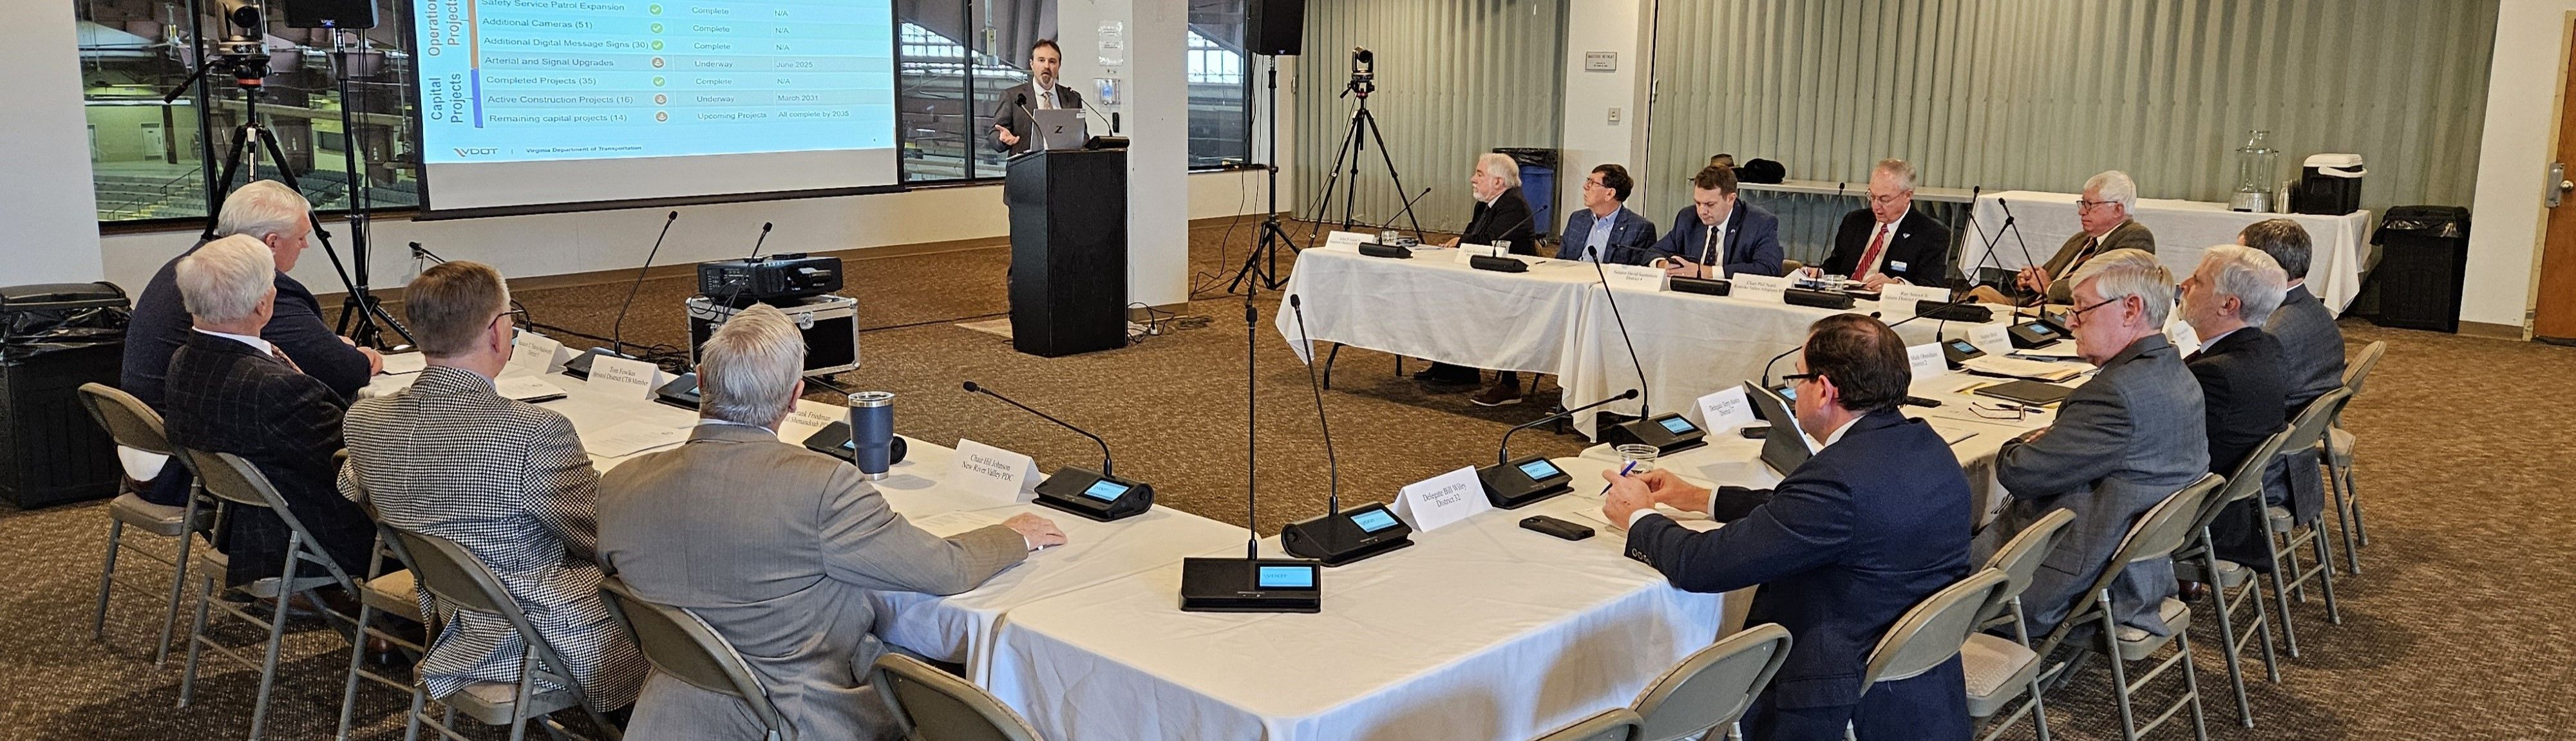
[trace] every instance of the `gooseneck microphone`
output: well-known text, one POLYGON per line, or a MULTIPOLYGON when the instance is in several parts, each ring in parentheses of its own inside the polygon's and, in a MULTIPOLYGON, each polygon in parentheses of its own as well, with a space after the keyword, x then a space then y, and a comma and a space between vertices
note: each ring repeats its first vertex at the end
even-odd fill
POLYGON ((1505 432, 1498 447, 1497 463, 1505 463, 1509 461, 1509 443, 1512 436, 1518 432, 1569 417, 1574 414, 1614 402, 1641 397, 1639 389, 1632 388, 1610 397, 1587 404, 1559 411, 1515 426, 1505 432))
POLYGON ((1331 474, 1327 514, 1283 525, 1280 535, 1280 546, 1291 555, 1320 561, 1324 566, 1335 567, 1412 545, 1409 538, 1410 528, 1404 525, 1385 504, 1372 503, 1344 511, 1338 501, 1338 470, 1312 350, 1312 344, 1305 325, 1300 297, 1293 293, 1286 296, 1290 312, 1295 315, 1301 345, 1308 349, 1304 355, 1319 421, 1323 426, 1324 446, 1331 474))
MULTIPOLYGON (((1413 205, 1431 192, 1432 188, 1427 186, 1421 192, 1410 198, 1403 201, 1400 209, 1376 229, 1381 230, 1391 228, 1393 222, 1412 210, 1413 205)), ((1417 232, 1416 237, 1419 241, 1420 236, 1417 232)))
MULTIPOLYGON (((1615 293, 1607 284, 1606 269, 1600 264, 1606 250, 1596 250, 1587 245, 1584 256, 1594 265, 1610 309, 1620 333, 1623 343, 1639 376, 1641 390, 1650 386, 1644 375, 1642 364, 1637 355, 1630 335, 1624 324, 1624 318, 1616 304, 1615 293)), ((1638 417, 1642 418, 1651 414, 1650 397, 1640 392, 1640 409, 1638 417)))
POLYGON ((972 393, 984 394, 1091 439, 1101 450, 1103 459, 1101 474, 1106 475, 1114 475, 1114 471, 1109 447, 1102 438, 1088 431, 1016 401, 969 380, 962 383, 963 390, 972 393))
POLYGON ((1312 360, 1312 344, 1302 312, 1302 301, 1298 295, 1290 294, 1287 298, 1298 327, 1301 345, 1307 348, 1307 369, 1313 394, 1330 475, 1328 493, 1328 515, 1336 515, 1340 513, 1338 498, 1338 466, 1317 373, 1312 360))
POLYGON ((767 235, 772 231, 774 224, 770 222, 764 222, 759 235, 756 239, 755 245, 748 258, 752 261, 757 261, 767 235))
MULTIPOLYGON (((675 222, 678 214, 675 209, 668 213, 664 224, 643 265, 630 285, 630 291, 612 328, 612 350, 622 354, 624 347, 622 340, 622 325, 630 310, 637 293, 670 229, 675 222)), ((418 249, 417 243, 413 243, 414 249, 418 249)))

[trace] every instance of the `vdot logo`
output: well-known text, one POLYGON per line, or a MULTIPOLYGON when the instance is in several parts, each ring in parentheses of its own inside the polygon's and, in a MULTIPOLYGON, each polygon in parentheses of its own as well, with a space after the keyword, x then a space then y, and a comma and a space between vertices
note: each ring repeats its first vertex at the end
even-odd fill
POLYGON ((498 147, 479 147, 475 148, 455 147, 453 151, 457 157, 469 157, 498 154, 498 147))

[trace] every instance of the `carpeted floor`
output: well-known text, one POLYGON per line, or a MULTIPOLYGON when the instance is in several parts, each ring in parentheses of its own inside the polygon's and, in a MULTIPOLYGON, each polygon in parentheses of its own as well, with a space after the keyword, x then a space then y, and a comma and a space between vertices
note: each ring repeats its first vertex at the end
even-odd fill
MULTIPOLYGON (((2317 600, 2297 609, 2303 657, 2286 662, 2282 684, 2251 679, 2258 729, 2238 729, 2208 619, 2194 626, 2210 730, 2216 738, 2432 738, 2527 739, 2576 737, 2576 703, 2567 694, 2576 641, 2561 622, 2576 575, 2576 518, 2568 517, 2564 482, 2576 479, 2566 442, 2576 438, 2576 349, 2394 330, 2345 321, 2351 347, 2387 339, 2392 348, 2348 420, 2361 441, 2360 479, 2374 538, 2360 577, 2337 582, 2345 624, 2329 625, 2317 600)), ((1261 294, 1259 325, 1247 336, 1241 299, 1221 295, 1258 222, 1194 232, 1193 279, 1203 290, 1169 331, 1123 349, 1060 359, 1016 355, 1002 338, 955 325, 1003 313, 1003 249, 859 260, 848 266, 864 332, 862 368, 834 379, 845 388, 895 391, 900 432, 944 444, 965 437, 1033 454, 1043 466, 1089 462, 1098 454, 1089 441, 957 388, 972 379, 1102 434, 1118 452, 1121 473, 1155 483, 1161 502, 1215 519, 1243 518, 1244 356, 1249 335, 1256 360, 1261 529, 1320 512, 1331 481, 1306 372, 1269 327, 1276 294, 1261 294)), ((161 670, 149 660, 168 572, 135 558, 113 602, 103 643, 86 634, 106 519, 99 504, 21 512, 0 507, 0 688, 0 739, 184 739, 237 737, 247 732, 256 673, 226 668, 199 680, 195 706, 177 710, 179 656, 161 670)), ((1550 384, 1523 405, 1489 410, 1392 376, 1389 355, 1345 350, 1326 394, 1345 497, 1383 501, 1400 485, 1491 457, 1498 435, 1556 401, 1550 384)), ((315 623, 294 626, 269 723, 271 739, 329 738, 348 654, 338 636, 315 623)), ((2059 739, 2119 738, 2106 673, 2099 663, 2049 704, 2059 739)), ((540 323, 606 335, 616 309, 603 286, 530 291, 519 297, 540 323)), ((681 345, 687 279, 648 281, 626 326, 627 339, 681 345)), ((379 687, 361 689, 361 737, 397 738, 401 697, 379 687)), ((1568 455, 1583 447, 1576 437, 1538 433, 1516 437, 1515 451, 1568 455)), ((262 634, 242 629, 221 634, 228 645, 256 647, 262 634)))

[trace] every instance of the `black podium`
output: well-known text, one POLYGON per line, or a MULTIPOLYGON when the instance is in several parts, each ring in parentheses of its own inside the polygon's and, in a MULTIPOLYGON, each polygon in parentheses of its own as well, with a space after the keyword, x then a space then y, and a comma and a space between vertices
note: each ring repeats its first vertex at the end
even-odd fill
POLYGON ((1012 333, 1016 351, 1050 358, 1121 347, 1126 344, 1127 207, 1126 152, 1114 149, 1036 151, 1009 161, 1004 194, 1009 210, 1012 255, 1010 287, 1012 333))

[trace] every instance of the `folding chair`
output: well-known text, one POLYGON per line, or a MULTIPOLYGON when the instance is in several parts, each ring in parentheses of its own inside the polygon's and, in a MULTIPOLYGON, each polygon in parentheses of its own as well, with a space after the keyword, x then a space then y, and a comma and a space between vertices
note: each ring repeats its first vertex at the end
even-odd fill
POLYGON ((630 588, 613 576, 602 581, 601 589, 612 614, 628 627, 648 662, 658 671, 696 687, 742 701, 764 728, 764 741, 794 741, 795 731, 771 700, 767 690, 734 648, 698 617, 684 609, 650 602, 634 595, 630 588))
POLYGON ((1772 622, 1747 628, 1691 655, 1647 685, 1630 707, 1641 719, 1634 741, 1673 741, 1693 737, 1738 720, 1782 666, 1793 641, 1785 628, 1772 622))
POLYGON ((2259 583, 2252 570, 2239 563, 2219 559, 2215 554, 2211 527, 2230 505, 2240 502, 2257 502, 2251 509, 2258 521, 2269 522, 2259 503, 2265 488, 2264 471, 2290 438, 2293 431, 2285 427, 2254 447, 2221 487, 2203 506, 2190 529, 2191 541, 2173 557, 2179 579, 2209 584, 2219 609, 2214 612, 2223 638, 2224 658, 2243 728, 2255 727, 2240 660, 2247 642, 2260 638, 2269 682, 2281 681, 2266 609, 2259 583), (2249 601, 2254 609, 2252 625, 2239 632, 2234 614, 2249 601))
POLYGON ((1624 707, 1610 710, 1541 736, 1533 741, 1631 741, 1640 729, 1642 721, 1634 711, 1624 707))
MULTIPOLYGON (((2329 482, 2334 488, 2338 519, 2345 543, 2345 551, 2350 573, 2357 575, 2360 571, 2358 549, 2369 544, 2352 468, 2356 440, 2343 424, 2343 406, 2338 406, 2332 413, 2320 453, 2329 465, 2329 482)), ((2347 367, 2343 388, 2351 393, 2344 406, 2361 396, 2368 375, 2386 352, 2386 341, 2375 341, 2362 350, 2347 367)))
MULTIPOLYGON (((2201 741, 2208 739, 2188 632, 2190 614, 2187 604, 2168 597, 2157 606, 2157 616, 2168 630, 2166 637, 2117 624, 2109 589, 2129 565, 2170 558, 2185 542, 2192 519, 2224 480, 2212 473, 2181 489, 2137 519, 2097 580, 2078 596, 2068 615, 2035 650, 2046 657, 2068 641, 2075 630, 2090 623, 2096 630, 2085 649, 2102 652, 2109 660, 2125 741, 2133 741, 2156 728, 2188 706, 2194 722, 2195 737, 2201 741), (2143 725, 2137 723, 2133 697, 2140 687, 2178 666, 2183 670, 2185 690, 2176 701, 2143 725), (2178 649, 2133 681, 2128 677, 2126 663, 2146 660, 2169 643, 2178 649)), ((2064 662, 2045 669, 2037 681, 2043 682, 2072 668, 2064 662)), ((2003 724, 2008 725, 2031 706, 2027 703, 2003 724)))
MULTIPOLYGON (((1984 569, 2004 574, 2006 581, 1978 611, 1978 631, 1969 633, 1962 642, 1961 652, 1970 716, 1982 722, 1990 718, 2011 700, 2027 691, 2030 696, 2029 706, 2038 741, 2051 739, 2040 689, 2035 680, 2042 665, 2042 657, 2032 650, 2020 596, 2033 581, 2037 569, 2074 518, 2072 510, 2055 509, 2018 533, 1989 558, 1984 569), (2009 625, 2014 636, 2010 641, 1981 631, 2009 625)), ((1999 722, 1984 738, 1991 740, 2011 724, 1999 722)))
MULTIPOLYGON (((287 555, 274 592, 276 603, 264 620, 245 607, 217 597, 213 585, 224 569, 198 569, 202 575, 178 705, 181 709, 191 704, 201 651, 207 649, 242 665, 258 667, 261 675, 249 738, 255 741, 261 737, 273 688, 291 596, 302 593, 324 618, 354 625, 355 620, 328 607, 314 590, 335 585, 350 594, 357 594, 354 583, 334 562, 285 503, 269 479, 251 463, 233 454, 184 450, 205 492, 220 500, 220 508, 264 507, 273 511, 289 528, 287 555), (252 624, 265 623, 268 630, 263 659, 255 662, 212 640, 205 632, 210 609, 252 624), (316 564, 326 571, 324 576, 298 577, 301 564, 316 564)), ((225 592, 254 596, 249 588, 227 586, 225 592)))
MULTIPOLYGON (((151 503, 134 493, 122 493, 109 503, 110 528, 94 614, 92 640, 103 640, 103 629, 121 550, 129 526, 157 536, 178 540, 176 557, 167 557, 149 550, 137 551, 141 555, 172 567, 172 575, 153 661, 156 668, 164 667, 182 601, 195 533, 209 531, 214 521, 212 508, 201 508, 201 492, 192 474, 187 504, 178 508, 151 503)), ((176 458, 165 437, 161 416, 128 393, 99 383, 87 383, 78 388, 77 398, 101 428, 121 447, 176 458)))
MULTIPOLYGON (((492 683, 477 683, 435 701, 447 709, 440 720, 430 720, 423 708, 426 693, 414 689, 406 733, 415 735, 424 722, 446 739, 472 741, 451 727, 456 710, 486 725, 508 726, 511 741, 524 739, 527 722, 562 710, 581 708, 609 740, 619 738, 616 728, 583 703, 584 691, 559 654, 532 626, 514 597, 473 555, 446 538, 380 525, 390 536, 385 543, 417 578, 418 588, 427 592, 438 605, 503 617, 525 645, 518 676, 506 696, 492 683)), ((560 729, 548 727, 550 736, 560 729)))
POLYGON ((1038 741, 1039 735, 1018 714, 988 692, 952 674, 914 658, 896 653, 887 653, 876 658, 869 680, 896 720, 906 741, 1038 741))
MULTIPOLYGON (((361 583, 361 606, 356 627, 360 634, 384 639, 416 661, 427 653, 424 645, 374 626, 375 618, 382 613, 406 618, 424 627, 424 640, 435 636, 436 622, 420 611, 415 577, 408 569, 384 570, 388 562, 402 562, 392 543, 392 536, 371 504, 363 501, 359 504, 376 524, 377 532, 365 578, 361 583)), ((361 678, 414 695, 415 708, 423 700, 422 689, 411 677, 381 674, 368 670, 364 663, 366 643, 354 640, 335 739, 347 741, 354 716, 357 691, 361 678)))
MULTIPOLYGON (((2300 656, 2290 605, 2292 595, 2304 604, 2307 582, 2314 581, 2320 585, 2331 624, 2342 624, 2333 586, 2333 557, 2331 540, 2323 535, 2322 516, 2311 522, 2297 522, 2297 487, 2290 488, 2294 499, 2283 506, 2266 508, 2264 527, 2274 563, 2272 578, 2281 621, 2285 651, 2292 659, 2300 656), (2297 551, 2303 545, 2310 547, 2316 562, 2313 567, 2300 566, 2297 551)), ((2315 399, 2292 422, 2284 451, 2306 450, 2319 444, 2326 425, 2351 396, 2348 389, 2335 389, 2315 399)), ((2289 476, 2318 475, 2316 471, 2290 471, 2289 476)))
POLYGON ((1979 612, 2009 587, 2009 577, 2000 570, 1984 569, 1929 596, 1903 614, 1872 649, 1862 675, 1862 698, 1879 683, 1913 678, 1934 669, 1961 653, 1968 636, 1977 629, 1979 612))

